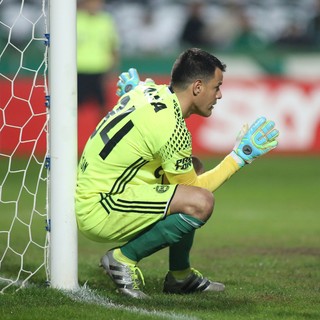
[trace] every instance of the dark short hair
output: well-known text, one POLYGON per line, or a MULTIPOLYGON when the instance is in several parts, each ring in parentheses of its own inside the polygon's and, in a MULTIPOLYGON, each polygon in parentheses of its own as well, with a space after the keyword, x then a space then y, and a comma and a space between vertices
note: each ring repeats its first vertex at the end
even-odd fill
POLYGON ((184 89, 191 83, 198 79, 202 79, 207 80, 213 76, 217 67, 224 72, 226 69, 226 65, 220 61, 217 57, 201 49, 197 48, 191 48, 181 53, 174 63, 172 68, 171 75, 171 82, 169 86, 184 89))

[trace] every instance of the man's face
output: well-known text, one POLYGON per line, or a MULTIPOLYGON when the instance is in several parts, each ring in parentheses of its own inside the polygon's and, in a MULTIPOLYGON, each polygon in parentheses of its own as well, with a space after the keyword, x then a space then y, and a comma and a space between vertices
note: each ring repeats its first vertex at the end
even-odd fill
POLYGON ((194 101, 194 108, 193 113, 205 117, 209 117, 212 113, 214 106, 217 102, 217 100, 222 98, 222 94, 220 88, 222 84, 223 80, 223 73, 218 67, 215 71, 214 77, 209 80, 210 81, 205 82, 201 80, 198 80, 198 83, 195 84, 194 93, 195 94, 194 101))

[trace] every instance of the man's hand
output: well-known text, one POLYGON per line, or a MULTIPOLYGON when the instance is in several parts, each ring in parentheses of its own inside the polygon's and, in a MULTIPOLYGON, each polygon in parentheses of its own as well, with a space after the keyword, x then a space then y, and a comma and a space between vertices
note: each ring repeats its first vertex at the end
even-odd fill
POLYGON ((120 74, 118 83, 117 84, 117 89, 116 94, 120 97, 131 90, 137 86, 140 82, 139 74, 135 68, 131 68, 127 71, 129 72, 124 72, 120 74))
POLYGON ((279 144, 276 140, 280 132, 275 128, 275 123, 272 121, 267 121, 265 117, 259 117, 248 129, 248 125, 244 125, 237 138, 236 143, 230 155, 236 160, 240 167, 242 167, 246 164, 250 164, 253 160, 259 157, 275 148, 279 144))
POLYGON ((154 82, 152 79, 148 78, 144 81, 142 82, 136 69, 135 68, 131 68, 127 71, 129 72, 124 72, 120 74, 118 83, 117 84, 117 89, 116 94, 120 97, 126 93, 130 91, 140 84, 154 84, 154 82))

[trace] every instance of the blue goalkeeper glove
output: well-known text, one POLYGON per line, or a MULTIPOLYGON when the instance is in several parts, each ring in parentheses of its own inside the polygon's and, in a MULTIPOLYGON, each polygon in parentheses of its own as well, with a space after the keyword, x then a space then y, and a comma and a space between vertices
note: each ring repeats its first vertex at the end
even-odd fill
POLYGON ((276 140, 280 132, 275 128, 275 123, 272 121, 267 121, 265 117, 259 117, 248 129, 248 125, 244 125, 237 138, 236 143, 230 155, 236 160, 240 167, 242 167, 246 164, 250 164, 253 160, 265 154, 275 148, 279 144, 276 140))
POLYGON ((120 97, 134 88, 140 83, 140 80, 139 75, 136 69, 132 68, 131 68, 127 71, 129 72, 124 72, 120 74, 118 83, 117 84, 117 89, 116 94, 120 97))
POLYGON ((152 79, 148 78, 144 81, 140 81, 140 78, 138 73, 136 69, 135 68, 131 68, 127 71, 129 72, 124 72, 120 74, 118 83, 117 84, 117 89, 116 94, 120 97, 126 93, 130 91, 140 84, 154 84, 154 82, 152 79))

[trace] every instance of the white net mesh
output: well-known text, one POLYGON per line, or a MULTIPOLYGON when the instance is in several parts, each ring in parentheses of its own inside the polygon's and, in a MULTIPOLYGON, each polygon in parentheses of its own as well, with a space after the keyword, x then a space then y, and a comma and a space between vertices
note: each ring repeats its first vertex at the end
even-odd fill
POLYGON ((13 0, 0 0, 0 152, 0 293, 11 287, 13 291, 25 285, 32 276, 33 282, 44 283, 48 280, 47 255, 48 242, 47 221, 47 184, 48 180, 46 155, 47 151, 47 128, 48 118, 47 109, 48 105, 46 76, 47 72, 47 53, 48 49, 47 34, 47 12, 48 0, 37 1, 13 0))

